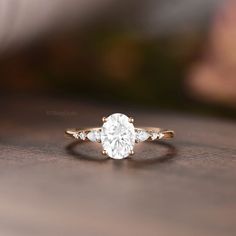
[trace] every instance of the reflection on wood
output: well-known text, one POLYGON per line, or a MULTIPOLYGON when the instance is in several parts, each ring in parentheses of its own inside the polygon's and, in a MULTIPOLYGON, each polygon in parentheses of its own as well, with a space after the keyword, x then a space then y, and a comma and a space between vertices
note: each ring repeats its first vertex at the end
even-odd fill
POLYGON ((2 98, 0 102, 3 111, 1 115, 0 130, 0 235, 8 236, 49 235, 90 235, 159 235, 164 236, 171 235, 180 236, 187 235, 231 236, 236 234, 236 189, 235 185, 236 175, 236 153, 235 140, 236 128, 235 123, 207 118, 185 116, 176 114, 164 114, 160 112, 145 112, 136 110, 131 112, 131 108, 110 107, 79 103, 74 101, 26 98, 26 99, 2 98), (101 125, 101 117, 109 115, 115 111, 123 112, 135 117, 136 125, 143 126, 150 125, 166 127, 176 130, 177 136, 172 142, 173 146, 145 144, 136 145, 136 154, 130 159, 119 161, 109 159, 100 161, 99 158, 104 158, 101 154, 101 146, 92 144, 78 145, 74 147, 74 155, 64 148, 72 141, 64 138, 64 130, 69 127, 96 126, 101 125), (51 114, 47 111, 58 111, 51 114), (97 158, 86 158, 86 155, 97 158))

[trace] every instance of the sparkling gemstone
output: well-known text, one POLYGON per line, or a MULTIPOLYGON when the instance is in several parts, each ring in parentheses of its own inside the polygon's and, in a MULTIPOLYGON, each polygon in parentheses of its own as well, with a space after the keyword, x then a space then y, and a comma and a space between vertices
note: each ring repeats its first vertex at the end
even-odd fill
POLYGON ((138 142, 142 142, 147 140, 150 136, 150 134, 144 130, 137 130, 136 133, 136 141, 138 142))
POLYGON ((77 133, 75 133, 73 134, 74 138, 78 139, 79 138, 79 134, 77 133))
POLYGON ((90 131, 87 135, 87 137, 90 141, 95 142, 99 142, 101 139, 101 134, 99 130, 94 130, 90 131))
POLYGON ((86 134, 84 132, 80 132, 79 136, 81 140, 85 140, 86 138, 86 134))
POLYGON ((157 139, 159 137, 159 133, 153 132, 151 138, 153 140, 157 139))
POLYGON ((159 133, 159 139, 161 139, 165 136, 164 135, 163 133, 159 133))
POLYGON ((135 142, 135 130, 133 125, 130 121, 128 117, 123 114, 118 113, 108 116, 102 127, 101 136, 101 140, 103 147, 103 148, 106 152, 107 155, 114 159, 122 159, 128 156, 133 150, 133 149, 135 142))

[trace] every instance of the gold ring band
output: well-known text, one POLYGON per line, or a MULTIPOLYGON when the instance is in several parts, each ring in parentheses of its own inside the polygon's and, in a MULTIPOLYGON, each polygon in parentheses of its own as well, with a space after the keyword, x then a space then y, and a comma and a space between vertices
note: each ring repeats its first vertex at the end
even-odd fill
POLYGON ((165 130, 160 128, 152 127, 133 127, 134 119, 123 114, 119 113, 116 113, 102 119, 103 123, 102 127, 86 128, 82 128, 68 129, 64 132, 68 136, 81 141, 89 141, 102 143, 103 149, 103 153, 114 159, 121 159, 125 158, 134 153, 134 144, 146 141, 154 141, 162 139, 169 139, 174 137, 174 131, 170 130, 165 130))

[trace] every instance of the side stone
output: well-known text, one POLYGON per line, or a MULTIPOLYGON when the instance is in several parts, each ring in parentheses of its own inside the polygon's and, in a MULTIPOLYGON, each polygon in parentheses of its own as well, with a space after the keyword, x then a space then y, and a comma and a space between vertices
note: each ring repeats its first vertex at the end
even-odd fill
POLYGON ((94 130, 90 131, 88 134, 87 132, 87 137, 90 141, 95 142, 100 142, 101 140, 101 132, 98 130, 94 130))
POLYGON ((150 137, 150 133, 146 132, 148 131, 142 130, 136 130, 136 142, 141 142, 145 141, 150 137))

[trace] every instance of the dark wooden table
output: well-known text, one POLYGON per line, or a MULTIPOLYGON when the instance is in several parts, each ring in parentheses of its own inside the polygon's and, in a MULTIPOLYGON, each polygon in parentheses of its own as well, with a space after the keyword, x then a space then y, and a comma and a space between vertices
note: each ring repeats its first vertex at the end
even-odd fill
POLYGON ((0 236, 7 236, 79 236, 143 235, 176 236, 236 236, 236 122, 167 112, 138 110, 132 107, 115 107, 86 102, 47 98, 6 98, 1 98, 0 139, 0 236), (78 145, 72 149, 65 149, 71 140, 64 138, 64 129, 71 127, 88 126, 101 126, 101 117, 118 111, 136 117, 135 125, 150 125, 173 129, 177 132, 176 138, 172 142, 156 144, 141 144, 136 146, 136 154, 133 158, 119 161, 104 158, 100 153, 102 147, 91 144, 78 145))

